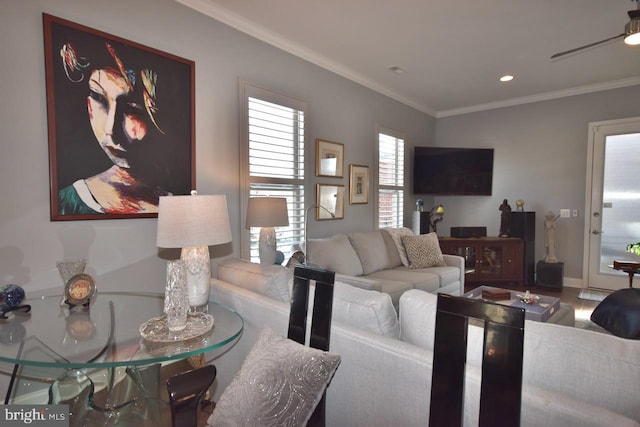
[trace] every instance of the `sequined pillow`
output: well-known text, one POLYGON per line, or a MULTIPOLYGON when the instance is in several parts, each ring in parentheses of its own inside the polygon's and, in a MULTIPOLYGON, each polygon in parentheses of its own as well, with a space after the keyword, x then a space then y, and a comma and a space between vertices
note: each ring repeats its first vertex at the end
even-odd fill
POLYGON ((306 424, 335 372, 341 360, 339 355, 304 346, 292 340, 282 337, 266 326, 262 331, 257 341, 243 363, 241 369, 223 393, 208 421, 208 426, 301 426, 306 424))
POLYGON ((403 236, 402 239, 407 255, 409 262, 409 268, 426 268, 431 267, 446 266, 444 260, 436 233, 431 233, 414 236, 403 236))

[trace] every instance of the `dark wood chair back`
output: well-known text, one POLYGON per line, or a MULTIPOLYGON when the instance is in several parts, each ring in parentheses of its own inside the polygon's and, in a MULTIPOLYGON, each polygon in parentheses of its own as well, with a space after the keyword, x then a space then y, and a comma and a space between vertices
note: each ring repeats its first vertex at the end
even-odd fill
MULTIPOLYGON (((292 292, 288 331, 288 338, 305 345, 307 325, 307 310, 309 299, 310 282, 315 280, 315 289, 309 341, 309 346, 325 351, 329 351, 331 322, 333 301, 333 287, 335 279, 335 272, 315 268, 307 266, 299 266, 294 269, 294 279, 292 292)), ((322 398, 308 422, 307 426, 325 426, 325 394, 322 398)))
POLYGON ((197 422, 198 406, 216 377, 217 371, 215 365, 207 365, 182 373, 174 375, 167 380, 167 385, 171 410, 172 426, 177 427, 197 427, 197 422))
POLYGON ((433 427, 462 426, 463 422, 465 370, 469 318, 474 318, 484 321, 484 343, 483 348, 479 414, 479 426, 520 426, 525 309, 515 307, 511 307, 494 303, 442 294, 438 294, 435 335, 429 425, 433 427))

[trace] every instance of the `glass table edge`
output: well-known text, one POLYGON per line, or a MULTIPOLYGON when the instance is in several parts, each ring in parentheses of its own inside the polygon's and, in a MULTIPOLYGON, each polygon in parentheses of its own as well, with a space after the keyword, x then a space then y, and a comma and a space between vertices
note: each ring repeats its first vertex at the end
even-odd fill
MULTIPOLYGON (((244 320, 240 314, 234 309, 226 305, 211 301, 209 302, 224 308, 237 316, 240 321, 240 327, 237 332, 228 338, 218 343, 198 349, 182 353, 137 360, 133 359, 105 362, 51 362, 43 361, 21 360, 5 357, 0 355, 0 362, 16 365, 25 366, 29 366, 77 369, 96 368, 112 368, 121 367, 140 366, 174 360, 178 360, 217 350, 236 340, 242 333, 244 329, 244 320)), ((137 295, 161 298, 165 298, 162 294, 151 292, 137 292, 115 291, 104 292, 104 294, 137 295)), ((59 295, 42 295, 31 299, 49 298, 62 297, 59 295)))

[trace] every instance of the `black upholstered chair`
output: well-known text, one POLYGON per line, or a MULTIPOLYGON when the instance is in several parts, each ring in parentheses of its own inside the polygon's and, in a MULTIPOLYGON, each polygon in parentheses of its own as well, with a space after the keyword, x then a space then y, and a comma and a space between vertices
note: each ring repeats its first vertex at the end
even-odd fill
POLYGON ((207 365, 182 373, 174 375, 167 380, 167 385, 171 410, 172 427, 197 427, 197 421, 198 407, 209 388, 215 379, 217 372, 215 365, 207 365))
POLYGON ((494 303, 442 294, 438 294, 434 347, 432 382, 429 425, 433 427, 462 426, 463 422, 465 371, 468 327, 469 319, 474 318, 484 321, 484 340, 482 362, 482 376, 480 393, 479 426, 520 426, 522 376, 525 309, 506 306, 494 303))
MULTIPOLYGON (((292 293, 288 332, 288 338, 301 344, 306 345, 307 315, 307 310, 309 299, 310 282, 315 280, 315 289, 309 341, 309 346, 325 351, 329 350, 331 323, 333 300, 333 287, 335 279, 335 272, 315 268, 307 266, 299 266, 294 269, 294 279, 292 293)), ((307 426, 325 426, 325 394, 322 398, 308 422, 307 426)))

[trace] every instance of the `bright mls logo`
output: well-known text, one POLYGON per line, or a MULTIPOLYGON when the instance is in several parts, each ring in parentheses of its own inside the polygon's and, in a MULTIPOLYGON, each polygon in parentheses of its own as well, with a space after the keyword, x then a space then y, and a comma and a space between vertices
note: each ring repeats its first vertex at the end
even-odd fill
POLYGON ((0 425, 5 426, 22 426, 26 425, 42 427, 69 427, 69 410, 68 405, 4 405, 0 411, 0 425))

